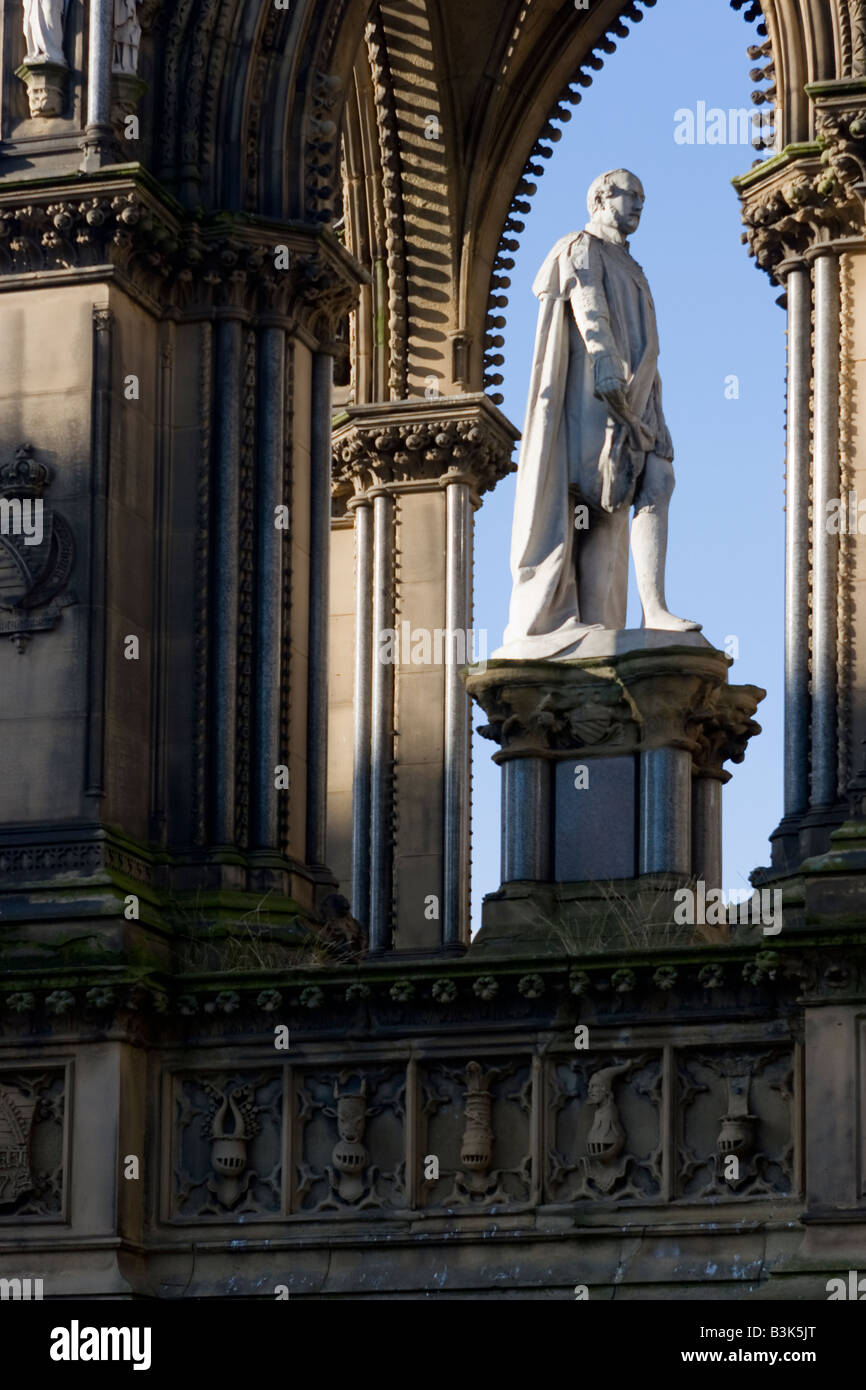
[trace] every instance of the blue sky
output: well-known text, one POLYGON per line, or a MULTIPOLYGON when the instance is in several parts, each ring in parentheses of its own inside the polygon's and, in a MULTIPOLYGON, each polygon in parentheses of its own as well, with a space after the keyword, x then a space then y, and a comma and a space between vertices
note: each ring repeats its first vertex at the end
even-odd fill
MULTIPOLYGON (((768 690, 757 716, 762 728, 724 792, 724 888, 746 887, 750 869, 769 862, 768 836, 781 817, 784 572, 784 448, 785 314, 775 301, 780 292, 754 265, 740 241, 739 203, 729 179, 748 170, 757 155, 748 145, 677 144, 675 114, 679 109, 750 107, 752 62, 745 53, 756 32, 722 0, 659 0, 586 88, 538 185, 511 277, 507 318, 502 410, 520 428, 523 422, 537 308, 530 286, 545 255, 559 236, 586 224, 585 192, 594 177, 608 168, 629 167, 642 178, 647 197, 642 223, 630 246, 650 280, 659 320, 664 408, 676 450, 667 587, 670 609, 700 621, 709 640, 721 649, 734 636, 740 649, 729 679, 768 690), (738 377, 739 399, 726 399, 726 379, 738 377)), ((488 495, 476 516, 475 628, 487 630, 488 652, 501 644, 510 592, 509 552, 515 478, 510 477, 488 495)), ((489 757, 495 746, 474 735, 473 873, 472 916, 477 928, 483 895, 498 888, 500 773, 489 757)), ((639 627, 641 614, 631 578, 628 623, 639 627)), ((480 709, 473 707, 473 726, 485 721, 480 709)))

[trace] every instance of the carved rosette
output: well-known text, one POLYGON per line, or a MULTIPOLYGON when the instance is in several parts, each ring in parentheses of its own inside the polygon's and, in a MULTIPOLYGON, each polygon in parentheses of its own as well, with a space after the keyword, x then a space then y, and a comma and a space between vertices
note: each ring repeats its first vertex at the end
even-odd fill
POLYGON ((332 487, 335 496, 363 495, 368 488, 424 481, 465 481, 481 496, 515 468, 510 459, 516 432, 486 396, 480 393, 398 403, 391 407, 348 407, 349 420, 334 433, 332 487))

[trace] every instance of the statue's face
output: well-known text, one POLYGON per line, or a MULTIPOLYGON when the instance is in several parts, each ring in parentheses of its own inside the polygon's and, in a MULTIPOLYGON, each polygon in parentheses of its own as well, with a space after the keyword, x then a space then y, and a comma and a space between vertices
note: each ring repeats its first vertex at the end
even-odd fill
POLYGON ((614 229, 626 237, 635 232, 640 222, 645 199, 643 189, 639 183, 624 180, 622 184, 616 186, 607 194, 596 215, 603 224, 614 229))

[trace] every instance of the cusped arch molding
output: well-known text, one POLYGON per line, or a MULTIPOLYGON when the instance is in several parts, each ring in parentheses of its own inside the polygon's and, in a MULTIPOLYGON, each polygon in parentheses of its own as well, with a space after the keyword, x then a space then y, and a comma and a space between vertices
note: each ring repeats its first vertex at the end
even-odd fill
MULTIPOLYGON (((373 285, 359 306, 352 344, 352 398, 357 402, 486 389, 497 402, 510 271, 537 184, 583 91, 636 23, 661 0, 596 3, 583 10, 551 0, 482 0, 471 12, 442 0, 393 0, 370 9, 342 115, 343 203, 347 244, 371 272, 373 285), (450 297, 450 309, 437 324, 436 293, 450 297), (436 167, 437 136, 444 142, 446 158, 436 167)), ((752 28, 743 88, 757 107, 780 117, 779 139, 787 145, 813 136, 805 83, 852 72, 863 6, 856 0, 728 0, 752 28)))
POLYGON ((263 3, 227 0, 148 0, 146 48, 150 80, 148 97, 154 138, 151 160, 154 171, 186 207, 238 210, 282 220, 329 221, 333 218, 338 172, 338 131, 356 53, 369 8, 367 0, 272 0, 263 3))
MULTIPOLYGON (((372 274, 352 334, 353 392, 358 401, 488 389, 496 400, 510 268, 534 190, 572 109, 616 46, 659 0, 599 0, 583 10, 559 0, 478 0, 471 8, 446 0, 298 0, 285 7, 221 0, 148 0, 148 42, 155 137, 152 166, 185 206, 242 211, 254 216, 311 223, 341 220, 347 242, 372 274)), ((864 0, 729 0, 754 28, 749 54, 756 103, 780 111, 784 144, 806 141, 815 135, 805 84, 862 73, 866 67, 864 0)))
MULTIPOLYGON (((489 118, 490 155, 478 161, 472 175, 476 185, 469 203, 476 212, 468 221, 461 278, 467 341, 472 342, 469 377, 500 402, 503 331, 514 258, 538 182, 584 90, 630 31, 659 0, 632 0, 624 5, 592 7, 573 16, 567 36, 559 28, 556 58, 550 59, 554 45, 549 35, 538 35, 533 49, 522 54, 518 36, 510 47, 511 89, 522 94, 509 108, 503 101, 500 121, 489 118), (546 109, 547 117, 541 125, 531 119, 532 109, 546 109)), ((752 104, 763 112, 769 132, 778 121, 777 141, 780 146, 807 140, 814 134, 805 82, 846 74, 838 21, 841 9, 850 22, 853 12, 866 9, 861 0, 832 0, 817 11, 811 0, 728 0, 754 29, 747 51, 752 104)), ((767 142, 761 149, 757 163, 774 153, 767 142)))

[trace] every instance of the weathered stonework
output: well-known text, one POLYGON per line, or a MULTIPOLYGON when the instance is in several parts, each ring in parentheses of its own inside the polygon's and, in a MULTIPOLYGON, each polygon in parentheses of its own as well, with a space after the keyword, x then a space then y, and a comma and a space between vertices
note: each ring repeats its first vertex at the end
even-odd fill
MULTIPOLYGON (((750 250, 788 295, 791 343, 789 505, 799 527, 789 558, 804 622, 795 634, 806 683, 783 865, 766 872, 784 894, 785 930, 777 939, 732 923, 712 937, 670 932, 669 893, 691 875, 654 873, 654 919, 634 877, 611 908, 592 879, 519 879, 489 897, 513 931, 468 945, 469 702, 455 663, 376 662, 375 631, 472 628, 472 515, 508 471, 516 432, 496 409, 511 270, 537 182, 580 95, 650 5, 506 6, 493 26, 472 6, 298 0, 290 6, 146 0, 91 35, 89 6, 69 6, 53 56, 28 51, 18 1, 5 15, 0 166, 0 471, 29 440, 25 487, 40 485, 52 527, 45 554, 2 537, 0 577, 14 564, 27 594, 0 618, 16 627, 0 645, 0 1227, 0 1278, 37 1259, 50 1298, 272 1298, 499 1297, 571 1300, 578 1279, 597 1297, 824 1299, 827 1274, 861 1266, 865 1185, 863 806, 843 804, 863 734, 859 537, 826 548, 803 499, 861 481, 864 21, 861 1, 734 0, 755 28, 755 104, 777 106, 781 153, 739 180, 750 250), (580 930, 530 940, 517 918, 582 909, 580 930), (119 1179, 129 1154, 140 1159, 140 1181, 119 1179)), ((566 783, 579 759, 596 759, 635 791, 634 759, 670 751, 708 806, 753 732, 757 690, 727 687, 721 654, 692 652, 672 667, 658 655, 585 674, 488 670, 479 689, 503 764, 543 761, 566 783)), ((553 847, 571 873, 581 839, 568 828, 553 847)), ((0 500, 22 500, 20 476, 0 472, 0 500)))

